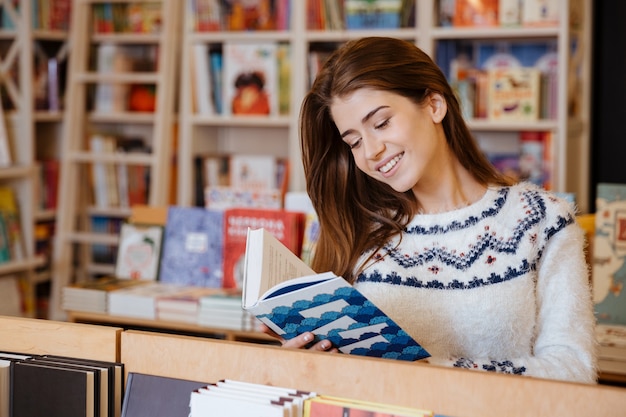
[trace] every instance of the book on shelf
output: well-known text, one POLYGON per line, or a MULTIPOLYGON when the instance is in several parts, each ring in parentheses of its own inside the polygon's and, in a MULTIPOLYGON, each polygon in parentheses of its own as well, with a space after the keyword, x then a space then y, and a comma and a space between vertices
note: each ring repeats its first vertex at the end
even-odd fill
POLYGON ((345 0, 343 7, 343 13, 345 20, 345 28, 349 30, 376 29, 397 29, 401 27, 400 22, 403 8, 410 3, 402 0, 345 0))
POLYGON ((94 33, 160 33, 163 19, 162 14, 162 5, 158 2, 117 2, 110 3, 92 4, 92 25, 94 33))
POLYGON ((489 88, 488 99, 488 118, 492 120, 521 121, 533 121, 538 120, 539 116, 540 94, 540 78, 541 74, 539 70, 534 68, 520 67, 514 68, 497 68, 488 70, 488 84, 489 88))
POLYGON ((498 18, 500 26, 511 27, 517 27, 521 25, 522 21, 522 5, 523 1, 517 0, 498 0, 498 18))
POLYGON ((20 211, 14 189, 9 186, 0 186, 0 216, 5 226, 8 239, 10 258, 13 261, 23 260, 25 257, 26 249, 22 231, 20 211))
POLYGON ((212 99, 216 114, 224 114, 223 81, 223 55, 221 51, 215 50, 211 50, 209 53, 210 72, 211 76, 210 79, 211 83, 212 99))
POLYGON ((278 43, 270 41, 228 41, 223 44, 223 79, 222 92, 224 104, 223 109, 223 114, 240 116, 247 115, 257 115, 274 116, 278 114, 278 62, 277 57, 278 43))
POLYGON ((189 401, 192 392, 207 384, 203 382, 134 372, 129 372, 125 388, 123 404, 121 411, 121 417, 133 417, 176 416, 187 417, 189 413, 189 401))
POLYGON ((298 257, 263 228, 248 231, 246 248, 242 302, 244 308, 252 313, 272 330, 286 340, 293 338, 306 331, 311 331, 315 336, 315 341, 326 338, 343 353, 411 361, 423 359, 430 356, 423 347, 403 330, 390 318, 344 279, 330 272, 317 274, 298 257))
POLYGON ((248 228, 256 228, 263 227, 298 257, 301 254, 304 222, 304 213, 295 211, 248 208, 232 208, 224 211, 224 250, 223 271, 224 275, 223 288, 242 288, 244 273, 244 267, 247 233, 248 228))
POLYGON ((560 14, 563 13, 559 0, 525 0, 521 2, 522 6, 522 24, 525 26, 556 26, 559 24, 560 14))
POLYGON ((357 400, 349 398, 324 395, 319 395, 305 400, 303 417, 361 417, 365 416, 386 417, 435 417, 433 411, 376 402, 357 400))
POLYGON ((4 108, 1 99, 0 102, 0 167, 6 167, 10 166, 13 162, 11 151, 10 140, 8 135, 6 122, 4 108))
POLYGON ((191 30, 198 32, 208 32, 221 30, 222 26, 222 6, 220 0, 193 0, 188 2, 189 12, 189 16, 191 16, 191 30))
MULTIPOLYGON (((268 155, 232 154, 211 154, 197 156, 195 164, 195 176, 197 183, 197 193, 203 192, 202 200, 206 208, 221 210, 234 207, 282 208, 289 177, 289 164, 287 159, 268 155)), ((201 200, 200 196, 196 196, 197 201, 201 200)))
MULTIPOLYGON (((119 202, 119 198, 117 178, 117 172, 114 164, 97 161, 91 163, 91 179, 93 186, 93 200, 96 206, 103 208, 116 207, 119 202)), ((89 136, 89 148, 92 153, 98 154, 114 152, 116 147, 116 139, 112 136, 100 133, 95 133, 89 136)))
POLYGON ((115 273, 116 277, 123 279, 148 280, 154 281, 158 279, 159 267, 163 237, 163 227, 159 225, 140 224, 124 222, 121 226, 119 237, 118 252, 115 273))
MULTIPOLYGON (((119 235, 120 229, 124 219, 117 217, 113 217, 94 215, 90 217, 91 225, 90 232, 102 235, 119 235)), ((115 264, 118 250, 117 244, 97 243, 93 243, 91 246, 92 262, 106 264, 115 264)))
POLYGON ((624 265, 626 258, 626 185, 615 183, 599 183, 597 186, 596 201, 595 232, 593 246, 592 280, 593 290, 594 309, 598 323, 603 324, 622 325, 626 324, 626 275, 624 265))
POLYGON ((521 131, 519 135, 520 141, 520 158, 519 162, 520 178, 543 187, 546 180, 546 171, 544 168, 544 163, 547 158, 543 155, 547 152, 546 147, 546 141, 544 141, 544 132, 538 131, 521 131))
POLYGON ((285 2, 278 2, 271 0, 231 0, 222 3, 222 7, 223 17, 227 30, 234 31, 245 31, 272 30, 276 29, 276 17, 275 13, 277 7, 286 7, 285 2))
POLYGON ((174 283, 182 285, 217 288, 222 287, 223 281, 222 261, 224 254, 223 238, 224 216, 222 212, 198 207, 169 206, 168 209, 164 240, 160 264, 159 280, 164 283, 174 283))
POLYGON ((455 10, 453 20, 453 25, 459 27, 484 27, 497 26, 499 22, 498 6, 499 0, 455 0, 455 10))
POLYGON ((213 99, 211 75, 211 68, 209 52, 209 46, 204 43, 194 43, 192 46, 191 63, 190 67, 192 72, 191 76, 192 86, 191 90, 193 101, 194 113, 202 115, 209 115, 216 114, 213 104, 213 99))
MULTIPOLYGON (((120 82, 99 82, 96 86, 94 102, 94 111, 104 113, 122 112, 127 110, 129 91, 129 84, 120 82)), ((101 74, 120 74, 132 71, 132 63, 123 46, 117 44, 104 42, 97 46, 97 72, 101 74)))
POLYGON ((290 101, 292 68, 291 61, 292 61, 291 48, 291 44, 287 43, 279 43, 277 49, 278 81, 277 89, 278 91, 278 113, 281 115, 289 115, 291 106, 290 101))

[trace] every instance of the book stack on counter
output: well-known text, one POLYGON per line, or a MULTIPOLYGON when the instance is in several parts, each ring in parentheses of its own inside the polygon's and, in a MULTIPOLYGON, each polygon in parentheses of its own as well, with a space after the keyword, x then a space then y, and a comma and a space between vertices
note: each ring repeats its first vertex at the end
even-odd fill
POLYGON ((159 300, 188 294, 194 287, 170 284, 166 284, 158 282, 147 282, 142 285, 133 286, 112 291, 108 294, 108 313, 113 315, 143 319, 156 320, 159 316, 158 311, 158 307, 159 300))
POLYGON ((614 325, 598 323, 596 326, 596 336, 599 344, 598 353, 598 360, 601 371, 606 373, 626 375, 626 325, 614 325))
POLYGON ((112 291, 123 288, 137 286, 146 282, 126 279, 119 279, 112 277, 107 277, 95 281, 81 282, 64 287, 62 291, 62 306, 64 310, 73 311, 81 311, 106 314, 108 311, 108 294, 112 291))
POLYGON ((254 331, 259 330, 260 322, 251 314, 242 308, 241 291, 232 291, 203 296, 200 300, 198 322, 200 326, 229 329, 233 330, 254 331))

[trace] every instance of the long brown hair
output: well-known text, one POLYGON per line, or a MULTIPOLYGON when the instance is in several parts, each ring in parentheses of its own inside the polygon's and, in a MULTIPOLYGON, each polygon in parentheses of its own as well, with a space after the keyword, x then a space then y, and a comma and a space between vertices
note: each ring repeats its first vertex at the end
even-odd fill
POLYGON ((481 184, 509 184, 508 180, 495 170, 480 150, 463 120, 459 104, 443 73, 427 54, 410 42, 393 38, 369 37, 347 42, 328 58, 303 102, 300 115, 300 138, 307 190, 319 218, 320 234, 312 264, 313 269, 320 272, 331 271, 353 282, 358 257, 367 249, 381 247, 394 235, 400 232, 415 213, 417 205, 413 191, 401 193, 365 174, 356 167, 350 148, 342 140, 331 116, 330 109, 333 98, 343 96, 362 88, 394 92, 407 98, 420 105, 434 92, 441 94, 447 103, 447 113, 442 122, 449 147, 460 162, 481 184))

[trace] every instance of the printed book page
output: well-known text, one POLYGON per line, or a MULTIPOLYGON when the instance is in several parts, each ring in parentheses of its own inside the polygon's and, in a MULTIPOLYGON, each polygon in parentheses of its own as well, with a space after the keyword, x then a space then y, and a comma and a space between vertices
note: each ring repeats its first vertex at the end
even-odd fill
POLYGON ((245 255, 245 270, 243 292, 243 303, 244 307, 252 306, 267 290, 284 281, 302 276, 316 274, 313 270, 291 251, 264 229, 249 229, 247 239, 245 255))

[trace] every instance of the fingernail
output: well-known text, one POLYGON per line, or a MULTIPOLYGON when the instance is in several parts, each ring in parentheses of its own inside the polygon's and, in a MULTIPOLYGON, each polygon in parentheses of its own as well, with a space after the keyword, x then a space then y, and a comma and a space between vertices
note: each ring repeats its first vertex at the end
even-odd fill
POLYGON ((325 350, 329 348, 330 346, 331 345, 327 342, 326 341, 322 342, 320 346, 325 350))
POLYGON ((312 338, 311 334, 305 334, 304 337, 303 336, 305 342, 308 342, 312 340, 312 338))

